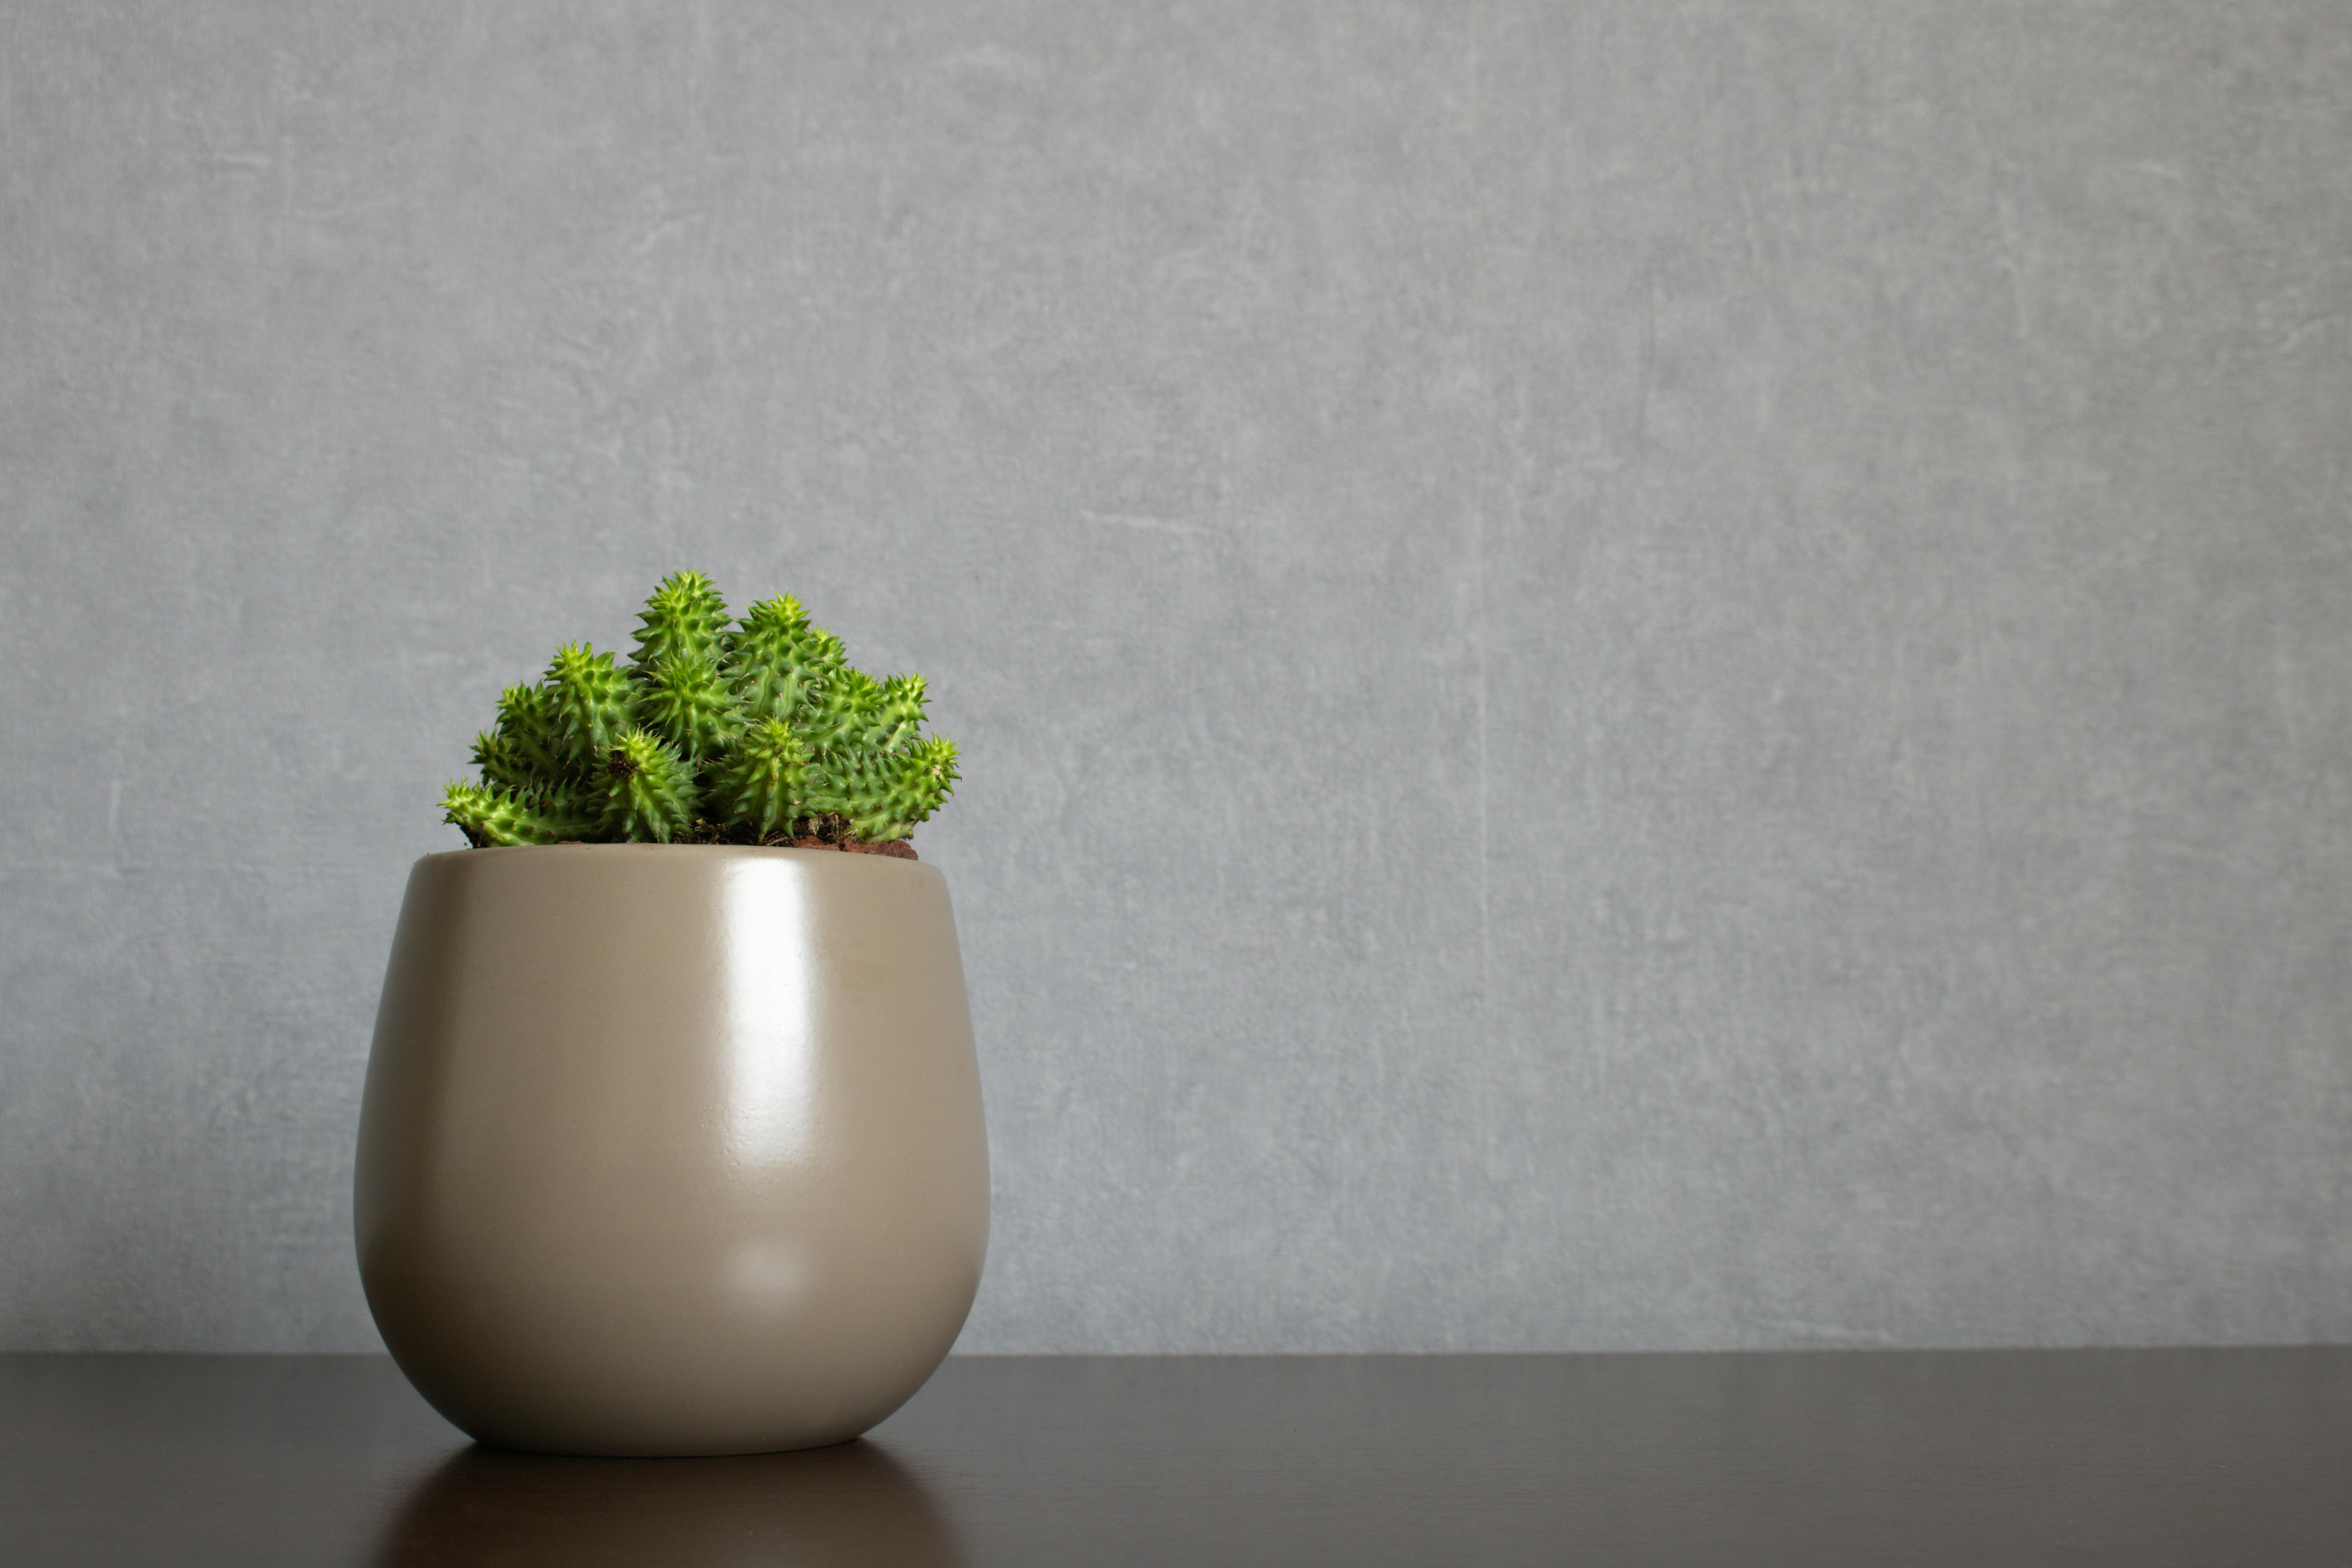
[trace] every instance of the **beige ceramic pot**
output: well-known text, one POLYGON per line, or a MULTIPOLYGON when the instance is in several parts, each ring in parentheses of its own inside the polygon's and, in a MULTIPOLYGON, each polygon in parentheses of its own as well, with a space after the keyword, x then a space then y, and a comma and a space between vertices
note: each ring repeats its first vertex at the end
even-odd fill
POLYGON ((355 1236, 366 1296, 388 1349, 424 1396, 460 1428, 493 1446, 582 1454, 676 1455, 761 1452, 844 1442, 882 1419, 917 1390, 948 1352, 973 1299, 986 1246, 989 1178, 976 1063, 947 885, 936 868, 909 860, 829 851, 605 844, 469 850, 426 856, 414 867, 393 948, 368 1072, 355 1173, 355 1236))

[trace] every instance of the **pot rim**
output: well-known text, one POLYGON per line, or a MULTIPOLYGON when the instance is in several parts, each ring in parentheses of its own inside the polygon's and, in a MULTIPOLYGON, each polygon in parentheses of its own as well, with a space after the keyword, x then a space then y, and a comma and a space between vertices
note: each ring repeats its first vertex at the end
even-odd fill
POLYGON ((418 858, 418 863, 460 857, 503 857, 518 854, 583 853, 595 854, 683 853, 704 857, 783 857, 850 860, 919 867, 931 863, 887 855, 784 847, 625 842, 472 847, 429 852, 418 858))

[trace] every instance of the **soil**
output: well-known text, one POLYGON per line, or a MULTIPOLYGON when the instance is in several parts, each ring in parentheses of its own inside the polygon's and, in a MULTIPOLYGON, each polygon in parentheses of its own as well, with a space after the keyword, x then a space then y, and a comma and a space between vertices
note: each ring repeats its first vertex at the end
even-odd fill
MULTIPOLYGON (((835 816, 803 821, 803 825, 811 830, 796 836, 780 834, 761 837, 742 827, 697 819, 690 829, 674 842, 688 844, 824 849, 917 860, 920 858, 907 839, 871 844, 848 838, 846 823, 835 816)), ((462 828, 477 848, 488 847, 488 841, 476 839, 472 833, 462 828)), ((588 842, 581 840, 562 840, 558 845, 577 845, 588 842)))
POLYGON ((835 850, 852 853, 875 854, 912 860, 919 858, 905 839, 876 844, 856 841, 849 837, 847 822, 830 815, 797 824, 807 830, 796 835, 780 834, 761 837, 742 827, 698 820, 681 842, 835 850))
MULTIPOLYGON (((833 850, 852 853, 877 855, 919 861, 919 858, 908 842, 902 840, 877 843, 825 840, 814 835, 805 835, 798 837, 774 836, 756 841, 758 847, 833 850)), ((734 845, 751 845, 754 841, 745 837, 714 834, 707 837, 695 837, 677 840, 682 843, 734 845)), ((558 845, 581 845, 588 841, 562 840, 558 845)), ((475 847, 487 847, 478 843, 475 847)))

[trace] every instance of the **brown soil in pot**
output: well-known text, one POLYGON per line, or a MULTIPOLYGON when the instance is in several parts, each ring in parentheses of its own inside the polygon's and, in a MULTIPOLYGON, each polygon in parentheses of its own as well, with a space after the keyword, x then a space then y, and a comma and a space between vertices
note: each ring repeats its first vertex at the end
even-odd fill
MULTIPOLYGON (((871 844, 848 838, 846 823, 836 816, 804 821, 810 831, 795 836, 779 834, 761 837, 742 827, 698 819, 689 831, 676 841, 688 844, 824 849, 917 860, 920 858, 907 839, 871 844)), ((583 844, 583 840, 564 840, 563 845, 583 844)))
POLYGON ((732 845, 834 850, 918 860, 919 857, 907 840, 869 843, 851 839, 847 822, 836 816, 805 819, 798 825, 807 830, 797 835, 779 834, 761 837, 740 826, 698 819, 679 842, 709 845, 732 845))

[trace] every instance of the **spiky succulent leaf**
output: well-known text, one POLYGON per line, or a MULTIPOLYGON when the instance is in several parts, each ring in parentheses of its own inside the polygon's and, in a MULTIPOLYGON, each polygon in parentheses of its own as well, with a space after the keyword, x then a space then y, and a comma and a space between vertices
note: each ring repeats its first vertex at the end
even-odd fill
POLYGON ((514 684, 505 689, 499 699, 498 721, 493 732, 501 742, 510 765, 520 770, 523 778, 552 784, 577 774, 577 767, 568 759, 554 690, 544 685, 514 684))
POLYGON ((600 828, 604 837, 616 841, 667 842, 686 831, 693 821, 696 805, 693 770, 677 752, 646 730, 633 727, 619 737, 606 760, 607 791, 600 828))
POLYGON ((885 752, 904 752, 915 743, 927 707, 927 683, 921 676, 911 673, 889 676, 883 683, 880 708, 880 733, 876 743, 885 752))
POLYGON ((935 734, 917 742, 898 757, 889 803, 891 820, 898 829, 891 837, 905 837, 914 826, 930 818, 950 796, 960 777, 958 749, 949 737, 935 734))
POLYGON ((615 668, 613 653, 596 653, 590 645, 567 643, 559 648, 545 676, 554 731, 568 766, 584 771, 611 752, 623 733, 634 725, 635 694, 625 674, 615 668))
POLYGON ((541 783, 508 738, 496 731, 478 732, 471 749, 471 760, 485 784, 513 789, 527 789, 541 783))
POLYGON ((820 756, 854 753, 876 749, 882 729, 883 687, 867 674, 845 665, 829 678, 814 701, 804 710, 800 728, 820 756))
POLYGON ((723 662, 728 650, 729 611, 721 595, 709 579, 698 572, 681 571, 665 579, 646 602, 633 655, 633 671, 640 680, 652 680, 664 660, 682 657, 706 658, 715 666, 723 662))
POLYGON ((640 689, 636 709, 640 723, 690 760, 707 759, 721 752, 741 731, 740 705, 711 659, 697 655, 673 655, 662 659, 640 689))
POLYGON ((598 842, 604 837, 602 826, 608 794, 604 778, 571 781, 524 797, 547 821, 562 831, 559 841, 598 842))
POLYGON ((728 674, 749 716, 792 719, 844 664, 844 653, 837 637, 813 624, 796 598, 786 595, 755 604, 747 611, 735 636, 728 674))
POLYGON ((956 749, 945 736, 924 740, 904 753, 880 753, 865 750, 839 752, 823 762, 821 778, 811 785, 807 806, 812 813, 832 813, 845 818, 854 837, 862 842, 885 842, 907 837, 915 826, 929 818, 948 797, 957 778, 956 749))
POLYGON ((536 798, 510 789, 452 781, 445 787, 444 820, 459 827, 477 847, 544 845, 587 837, 594 832, 594 820, 581 814, 572 797, 536 798))
POLYGON ((762 837, 789 830, 794 820, 808 814, 803 803, 808 785, 809 748, 782 720, 770 718, 755 721, 741 736, 739 744, 714 773, 710 804, 726 822, 747 826, 762 837))

